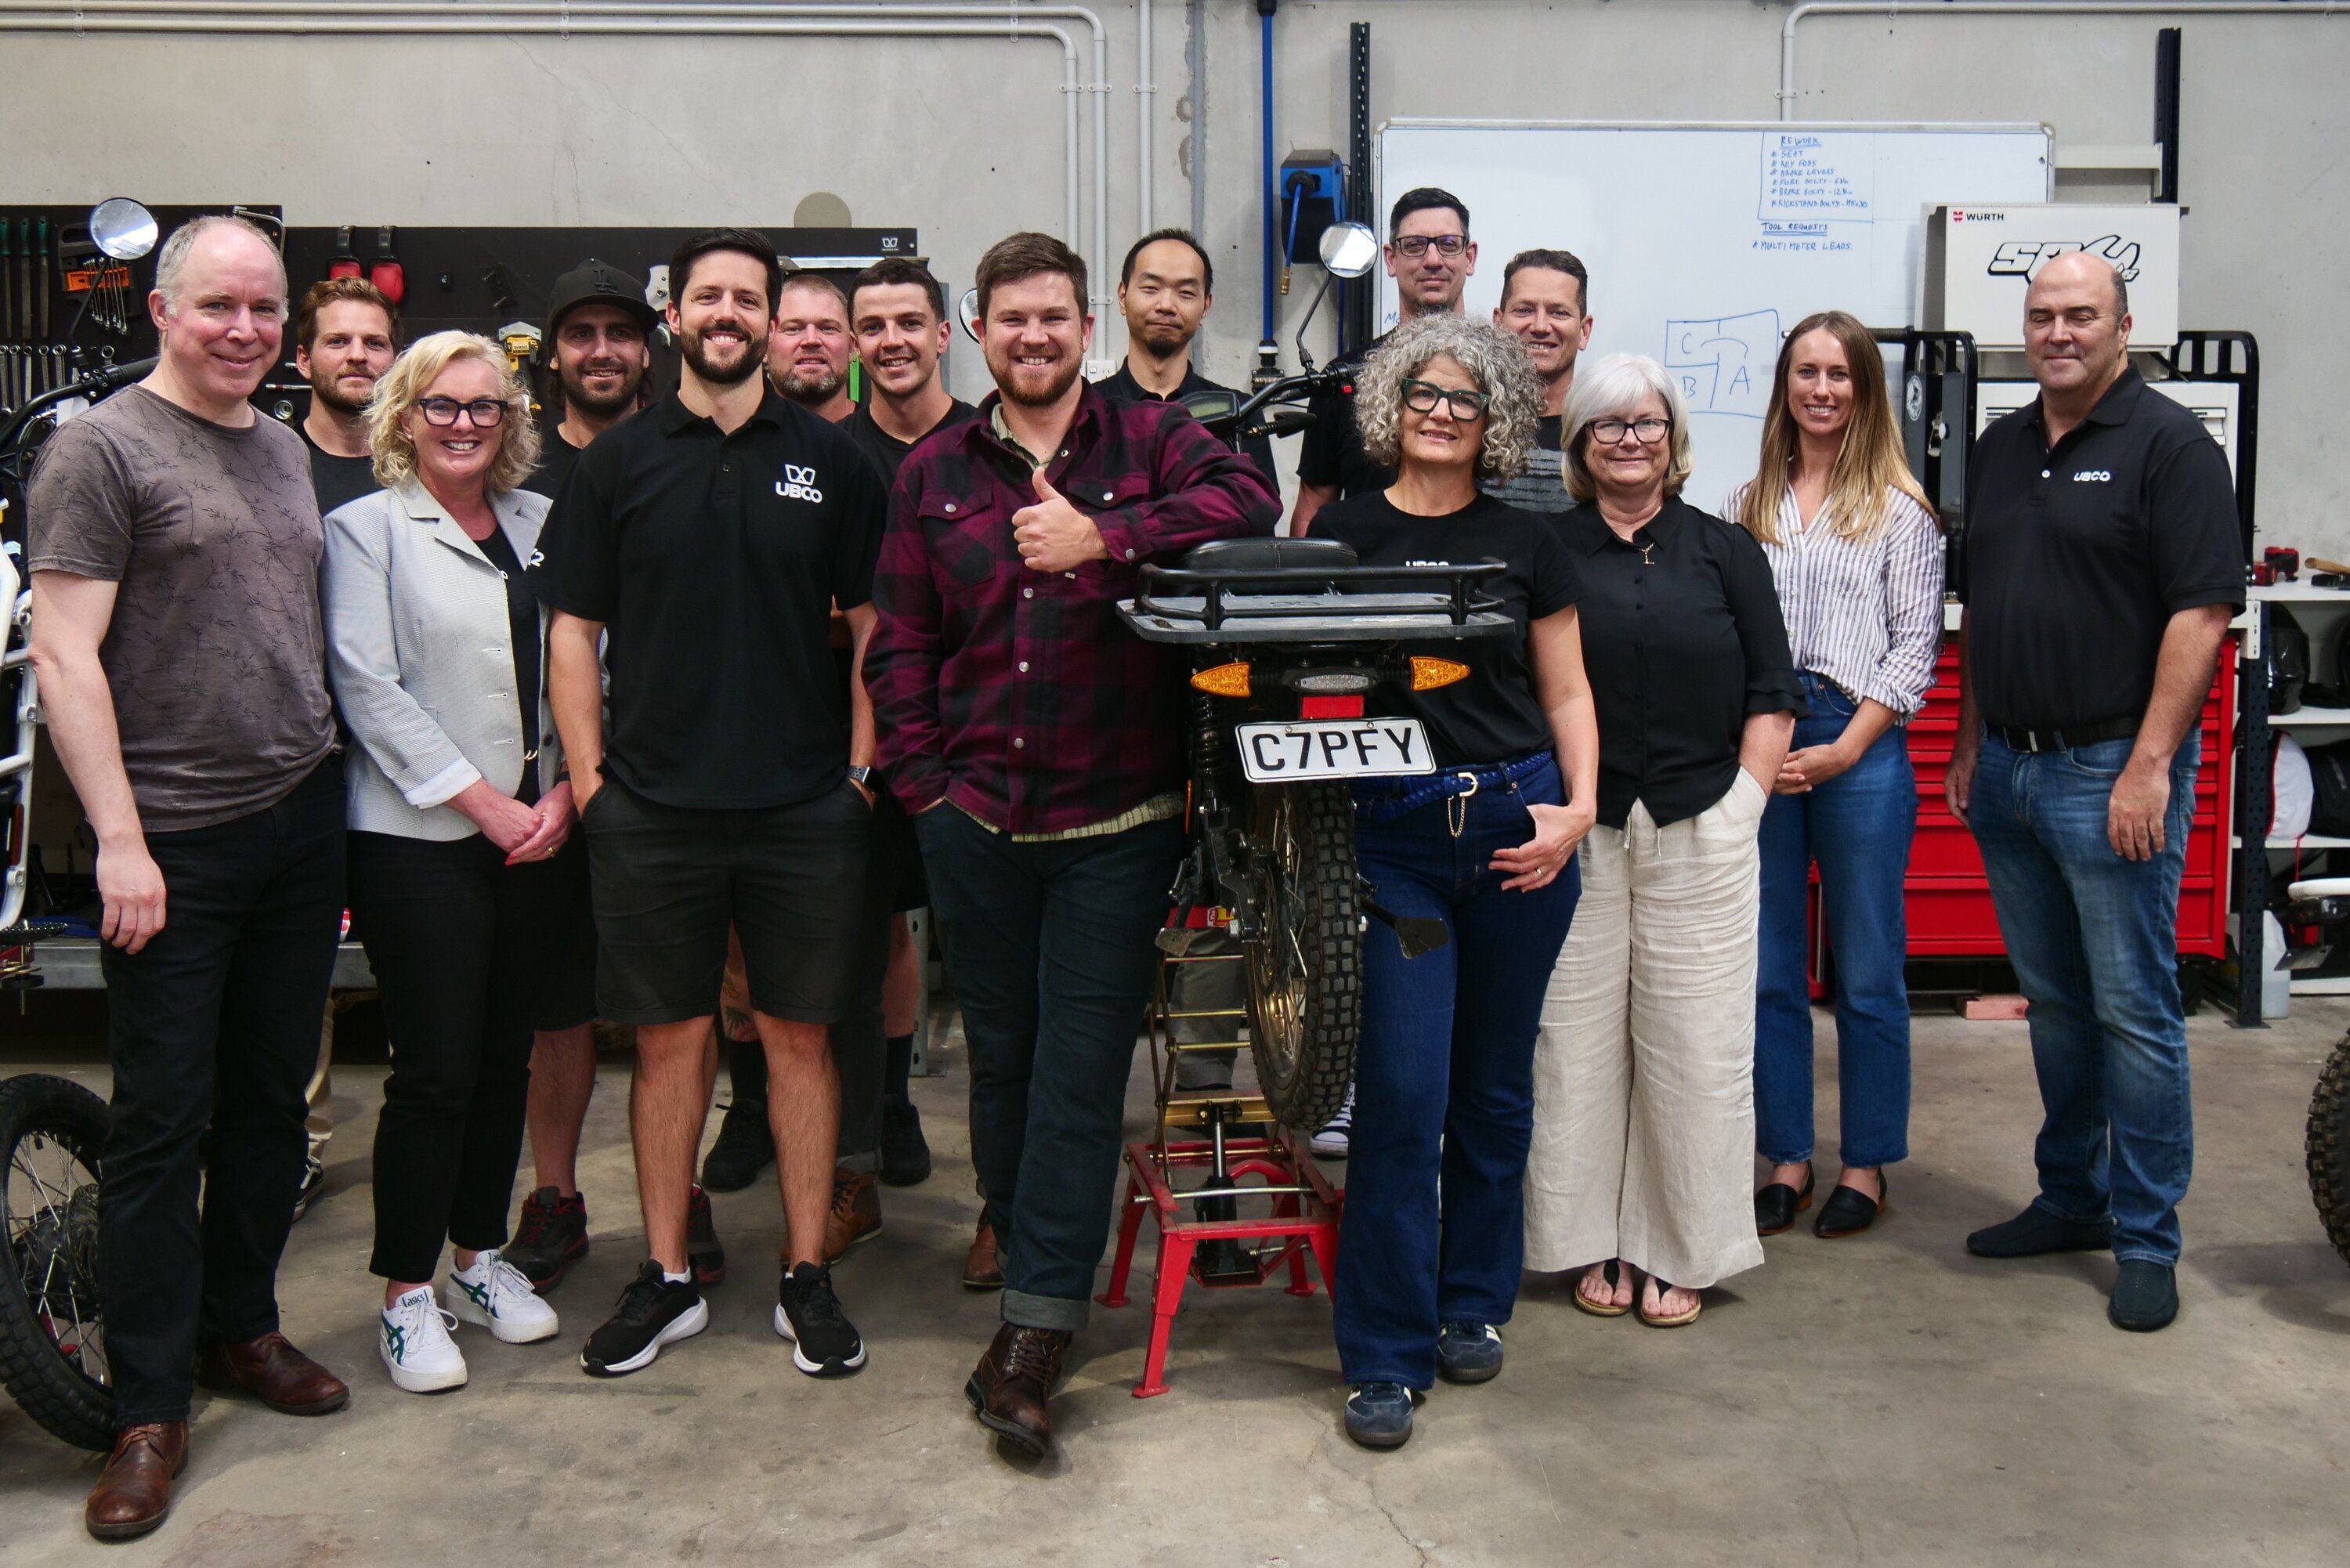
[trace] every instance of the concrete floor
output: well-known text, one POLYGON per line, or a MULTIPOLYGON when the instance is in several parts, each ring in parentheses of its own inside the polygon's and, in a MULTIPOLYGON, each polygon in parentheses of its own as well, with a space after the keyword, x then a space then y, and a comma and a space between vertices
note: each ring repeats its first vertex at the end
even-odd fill
MULTIPOLYGON (((438 1562, 589 1564, 776 1560, 812 1564, 1444 1564, 2341 1563, 2350 1537, 2350 1272, 2323 1241, 2301 1167, 2302 1124, 2317 1064, 2350 1022, 2350 1004, 2303 1002, 2288 1024, 2241 1033, 2208 1013, 2193 1022, 2202 1163, 2188 1206, 2183 1317, 2161 1335, 2125 1336, 2104 1321, 2111 1260, 2082 1256, 1994 1266, 1964 1254, 1961 1235, 2026 1200, 2036 1107, 2022 1026, 1920 1018, 1913 1158, 1893 1173, 1893 1212, 1867 1237, 1823 1244, 1803 1229, 1769 1243, 1770 1264, 1714 1293, 1699 1324, 1669 1334, 1571 1311, 1565 1279, 1528 1276, 1499 1382, 1434 1394, 1407 1449, 1377 1457, 1343 1438, 1326 1298, 1191 1291, 1179 1325, 1168 1396, 1133 1400, 1148 1321, 1143 1307, 1097 1312, 1056 1408, 1061 1452, 1033 1468, 1001 1459, 968 1415, 959 1386, 993 1324, 993 1300, 959 1290, 955 1273, 974 1213, 960 1124, 961 1064, 917 1086, 940 1162, 930 1184, 887 1197, 888 1231, 840 1269, 840 1287, 873 1352, 861 1376, 827 1384, 797 1376, 768 1324, 778 1214, 772 1188, 716 1200, 736 1272, 714 1295, 712 1330, 617 1384, 581 1376, 575 1352, 639 1257, 619 1064, 605 1067, 585 1173, 598 1248, 557 1293, 565 1333, 543 1346, 505 1347, 464 1329, 471 1386, 429 1400, 392 1390, 373 1355, 367 1156, 380 1068, 343 1069, 328 1197, 296 1231, 280 1284, 290 1334, 354 1382, 348 1412, 305 1421, 200 1396, 192 1459, 172 1521, 142 1544, 102 1549, 82 1536, 78 1504, 99 1461, 57 1444, 0 1400, 0 1563, 148 1563, 247 1568, 438 1562)), ((1823 1127, 1833 1127, 1834 1069, 1823 1059, 1823 1127)))

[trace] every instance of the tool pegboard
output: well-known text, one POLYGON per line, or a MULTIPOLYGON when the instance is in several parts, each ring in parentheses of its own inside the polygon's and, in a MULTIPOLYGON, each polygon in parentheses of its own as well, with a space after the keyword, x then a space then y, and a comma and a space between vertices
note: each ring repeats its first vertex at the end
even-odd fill
MULTIPOLYGON (((89 204, 0 204, 0 409, 9 410, 99 364, 140 359, 157 352, 157 337, 147 310, 156 254, 123 263, 102 257, 88 238, 89 204)), ((237 213, 273 234, 283 233, 279 208, 272 203, 151 206, 158 226, 158 244, 180 224, 199 214, 237 213)))

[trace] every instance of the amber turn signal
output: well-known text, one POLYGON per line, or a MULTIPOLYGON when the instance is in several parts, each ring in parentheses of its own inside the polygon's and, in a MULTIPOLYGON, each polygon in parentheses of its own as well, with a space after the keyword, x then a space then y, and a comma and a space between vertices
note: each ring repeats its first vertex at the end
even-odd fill
POLYGON ((1425 656, 1411 656, 1409 689, 1415 691, 1432 690, 1457 682, 1466 678, 1471 671, 1469 665, 1454 660, 1425 656))
POLYGON ((1243 698, 1251 695, 1250 665, 1244 661, 1235 661, 1200 670, 1190 678, 1191 686, 1215 696, 1243 698))

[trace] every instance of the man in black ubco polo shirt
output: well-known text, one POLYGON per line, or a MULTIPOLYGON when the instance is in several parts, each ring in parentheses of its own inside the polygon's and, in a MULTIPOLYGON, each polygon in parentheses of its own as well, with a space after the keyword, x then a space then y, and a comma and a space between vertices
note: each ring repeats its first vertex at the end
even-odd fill
POLYGON ((869 595, 884 495, 865 457, 832 425, 770 391, 760 375, 780 270, 773 246, 758 234, 726 229, 689 239, 671 261, 669 324, 683 360, 680 390, 587 449, 548 516, 535 575, 550 608, 550 691, 588 844, 599 942, 598 992, 603 1016, 638 1027, 631 1127, 650 1258, 581 1354, 583 1368, 598 1376, 634 1372, 708 1322, 687 1258, 688 1198, 715 1064, 707 1046, 732 926, 740 933, 754 1017, 765 1049, 790 1253, 774 1323, 810 1376, 851 1373, 866 1359, 819 1256, 831 1193, 839 1103, 827 1029, 845 1013, 855 967, 870 826, 872 721, 860 682, 841 692, 827 636, 832 603, 843 606, 860 651, 874 622, 869 595), (596 647, 606 635, 611 724, 607 736, 596 647))
POLYGON ((1987 1258, 2112 1248, 2120 1265, 2107 1315, 2118 1328, 2145 1332, 2165 1327, 2177 1314, 2178 1204, 2189 1183, 2192 1147, 2188 1045, 2176 971, 2176 918, 2199 759, 2199 725, 2226 623, 2244 601, 2241 539, 2226 459, 2193 415, 2146 386, 2128 364, 2126 286, 2104 259, 2079 252, 2046 264, 2026 294, 2025 348, 2042 397, 1992 424, 1979 440, 1970 477, 1969 529, 1957 587, 1966 606, 1960 724, 1945 786, 1950 811, 1971 826, 1982 854, 2007 951, 2030 1005, 2030 1031, 2045 1116, 2035 1149, 2041 1191, 2021 1216, 1969 1236, 1969 1250, 1987 1258))

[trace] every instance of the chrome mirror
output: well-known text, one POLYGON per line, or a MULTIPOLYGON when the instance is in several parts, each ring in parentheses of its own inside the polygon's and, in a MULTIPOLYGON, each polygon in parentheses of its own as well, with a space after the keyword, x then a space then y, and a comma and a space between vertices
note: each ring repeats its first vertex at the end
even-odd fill
POLYGON ((111 197, 99 202, 90 212, 88 223, 91 244, 108 258, 125 262, 143 257, 153 250, 160 235, 157 221, 150 211, 138 201, 122 197, 111 197))
POLYGON ((1381 245, 1372 228, 1358 223, 1334 223, 1325 229, 1319 240, 1319 254, 1323 265, 1331 275, 1347 279, 1357 279, 1368 274, 1379 257, 1381 245))

